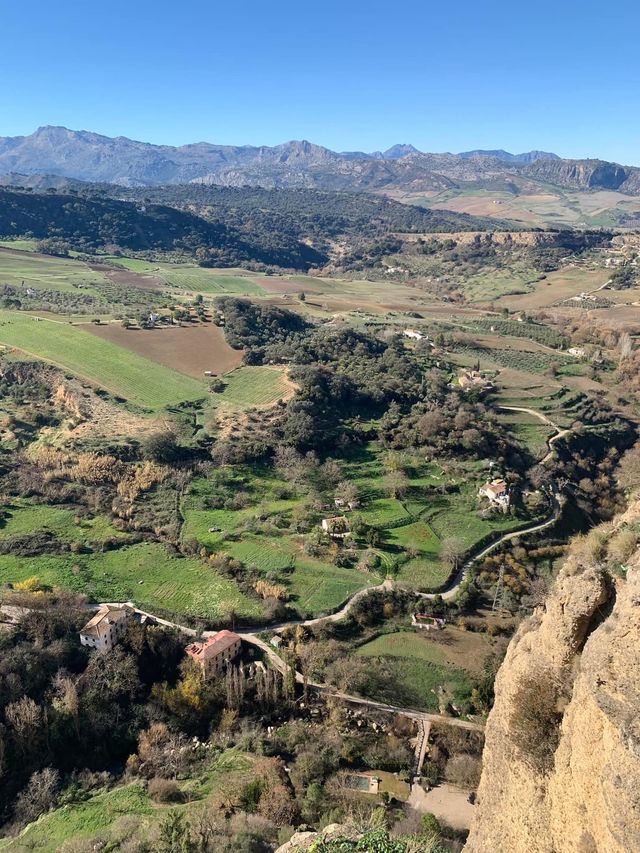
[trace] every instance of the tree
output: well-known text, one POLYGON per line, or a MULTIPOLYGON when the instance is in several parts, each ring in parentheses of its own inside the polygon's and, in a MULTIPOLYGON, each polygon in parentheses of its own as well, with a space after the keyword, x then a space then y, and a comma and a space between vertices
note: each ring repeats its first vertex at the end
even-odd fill
POLYGON ((384 478, 385 487, 390 497, 397 499, 405 494, 409 487, 409 479, 403 471, 399 470, 389 471, 384 478))
POLYGON ((47 767, 32 774, 26 788, 18 795, 14 810, 14 815, 17 820, 23 823, 31 822, 55 806, 57 801, 60 784, 59 772, 51 767, 47 767))
POLYGON ((178 460, 181 454, 181 449, 178 444, 175 434, 169 431, 153 433, 143 441, 143 455, 147 460, 162 464, 170 464, 178 460))
POLYGON ((353 482, 342 480, 344 481, 339 482, 336 488, 336 498, 340 499, 346 503, 358 501, 359 491, 357 485, 353 482))
POLYGON ((170 810, 160 825, 158 850, 162 853, 192 853, 195 849, 190 830, 190 825, 185 814, 175 810, 170 810))
POLYGON ((451 536, 442 540, 440 551, 440 558, 444 565, 451 570, 457 570, 459 562, 465 551, 464 544, 459 537, 451 536))
POLYGON ((23 755, 27 755, 38 750, 43 729, 43 712, 41 707, 31 698, 24 696, 19 700, 6 706, 5 717, 7 722, 14 732, 16 740, 23 755))

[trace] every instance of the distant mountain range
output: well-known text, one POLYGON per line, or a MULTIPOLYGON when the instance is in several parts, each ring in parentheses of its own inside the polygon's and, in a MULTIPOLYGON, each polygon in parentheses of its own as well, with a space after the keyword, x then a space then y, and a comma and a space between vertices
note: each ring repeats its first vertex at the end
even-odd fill
POLYGON ((307 141, 294 141, 271 147, 217 145, 203 142, 176 147, 150 144, 122 137, 112 138, 89 132, 49 126, 41 128, 29 136, 0 138, 0 175, 6 175, 2 183, 30 183, 21 176, 57 176, 91 182, 102 182, 134 187, 189 183, 200 183, 233 187, 245 186, 412 193, 444 190, 475 182, 480 187, 507 183, 540 182, 577 190, 606 189, 640 196, 640 169, 599 160, 566 160, 548 152, 537 151, 515 154, 500 150, 437 154, 423 153, 411 145, 398 144, 383 152, 335 152, 307 141))

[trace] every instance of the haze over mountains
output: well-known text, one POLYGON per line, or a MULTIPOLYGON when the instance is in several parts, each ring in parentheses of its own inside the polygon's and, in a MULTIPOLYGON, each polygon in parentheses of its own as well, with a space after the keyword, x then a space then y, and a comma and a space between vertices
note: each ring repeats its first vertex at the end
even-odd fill
POLYGON ((295 187, 340 190, 424 192, 444 190, 458 186, 460 182, 544 182, 571 189, 610 189, 633 195, 640 195, 640 169, 598 160, 566 160, 550 152, 534 151, 517 154, 499 150, 436 154, 424 153, 407 144, 395 145, 384 152, 336 152, 306 141, 293 141, 270 147, 216 145, 202 142, 177 147, 145 143, 122 137, 112 138, 89 132, 49 126, 40 128, 29 136, 0 138, 0 175, 4 175, 3 183, 20 182, 21 176, 50 175, 92 182, 103 182, 128 186, 148 186, 194 182, 226 186, 295 187))

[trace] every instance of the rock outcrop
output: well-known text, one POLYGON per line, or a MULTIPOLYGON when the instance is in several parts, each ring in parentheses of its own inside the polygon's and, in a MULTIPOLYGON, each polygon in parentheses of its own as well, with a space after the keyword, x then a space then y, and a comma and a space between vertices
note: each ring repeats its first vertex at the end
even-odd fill
MULTIPOLYGON (((522 625, 512 641, 496 682, 496 701, 488 721, 477 812, 464 853, 626 853, 640 849, 640 556, 638 552, 625 564, 626 579, 609 570, 577 555, 568 558, 543 609, 522 625)), ((628 511, 616 525, 615 530, 633 531, 639 527, 640 503, 628 511)))

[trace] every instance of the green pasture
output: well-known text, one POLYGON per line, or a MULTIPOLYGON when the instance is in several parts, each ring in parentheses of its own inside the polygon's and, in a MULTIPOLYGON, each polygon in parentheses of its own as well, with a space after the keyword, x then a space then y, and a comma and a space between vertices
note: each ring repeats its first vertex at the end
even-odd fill
POLYGON ((59 506, 34 505, 17 501, 3 507, 4 518, 0 519, 0 540, 32 534, 44 530, 51 531, 62 541, 79 543, 100 542, 110 539, 122 537, 124 534, 112 526, 106 517, 100 516, 93 518, 79 518, 72 509, 59 506))
POLYGON ((471 689, 470 677, 463 670, 445 665, 443 652, 415 633, 401 632, 394 634, 385 634, 360 647, 356 653, 359 657, 372 659, 387 666, 379 672, 373 667, 365 692, 368 697, 377 700, 433 712, 438 711, 438 689, 443 688, 455 697, 466 697, 471 689))
POLYGON ((194 400, 207 396, 204 383, 146 359, 130 351, 66 323, 42 319, 10 311, 0 311, 0 343, 16 347, 56 365, 83 379, 87 380, 143 408, 156 410, 187 400, 194 400))
POLYGON ((20 288, 28 288, 85 294, 98 295, 94 285, 104 284, 106 280, 100 273, 90 270, 84 263, 67 258, 30 254, 26 251, 17 251, 13 252, 0 252, 0 284, 6 284, 20 288))
POLYGON ((193 292, 216 295, 227 294, 252 295, 264 295, 264 291, 252 278, 234 275, 225 275, 209 269, 189 264, 180 265, 163 263, 156 266, 157 274, 166 280, 169 285, 193 292))
POLYGON ((142 543, 103 553, 26 557, 0 554, 0 574, 4 582, 15 583, 36 575, 43 584, 62 587, 86 594, 98 601, 134 601, 137 605, 150 610, 158 608, 177 614, 185 614, 206 618, 223 617, 231 608, 240 616, 253 617, 262 615, 262 607, 259 601, 249 598, 240 591, 234 581, 223 577, 212 567, 198 559, 172 556, 159 543, 142 543))
POLYGON ((14 240, 0 240, 0 247, 4 248, 13 249, 17 251, 28 252, 32 252, 36 250, 37 242, 33 240, 25 240, 18 239, 14 240))
POLYGON ((94 849, 103 844, 105 850, 112 850, 124 843, 130 844, 134 839, 146 848, 157 832, 157 826, 171 809, 184 812, 187 819, 205 807, 208 799, 229 784, 238 785, 250 780, 255 757, 232 748, 213 758, 209 767, 195 778, 182 779, 179 784, 184 794, 184 803, 159 805, 148 796, 144 786, 137 782, 95 793, 85 800, 66 805, 44 815, 17 837, 0 839, 0 849, 20 853, 28 850, 55 853, 66 848, 66 843, 79 845, 78 849, 94 849), (99 839, 95 846, 90 843, 94 839, 99 839))
POLYGON ((285 371, 277 368, 245 366, 235 369, 224 376, 225 388, 221 393, 216 395, 214 399, 231 408, 238 409, 270 405, 287 395, 291 387, 287 381, 285 371))

